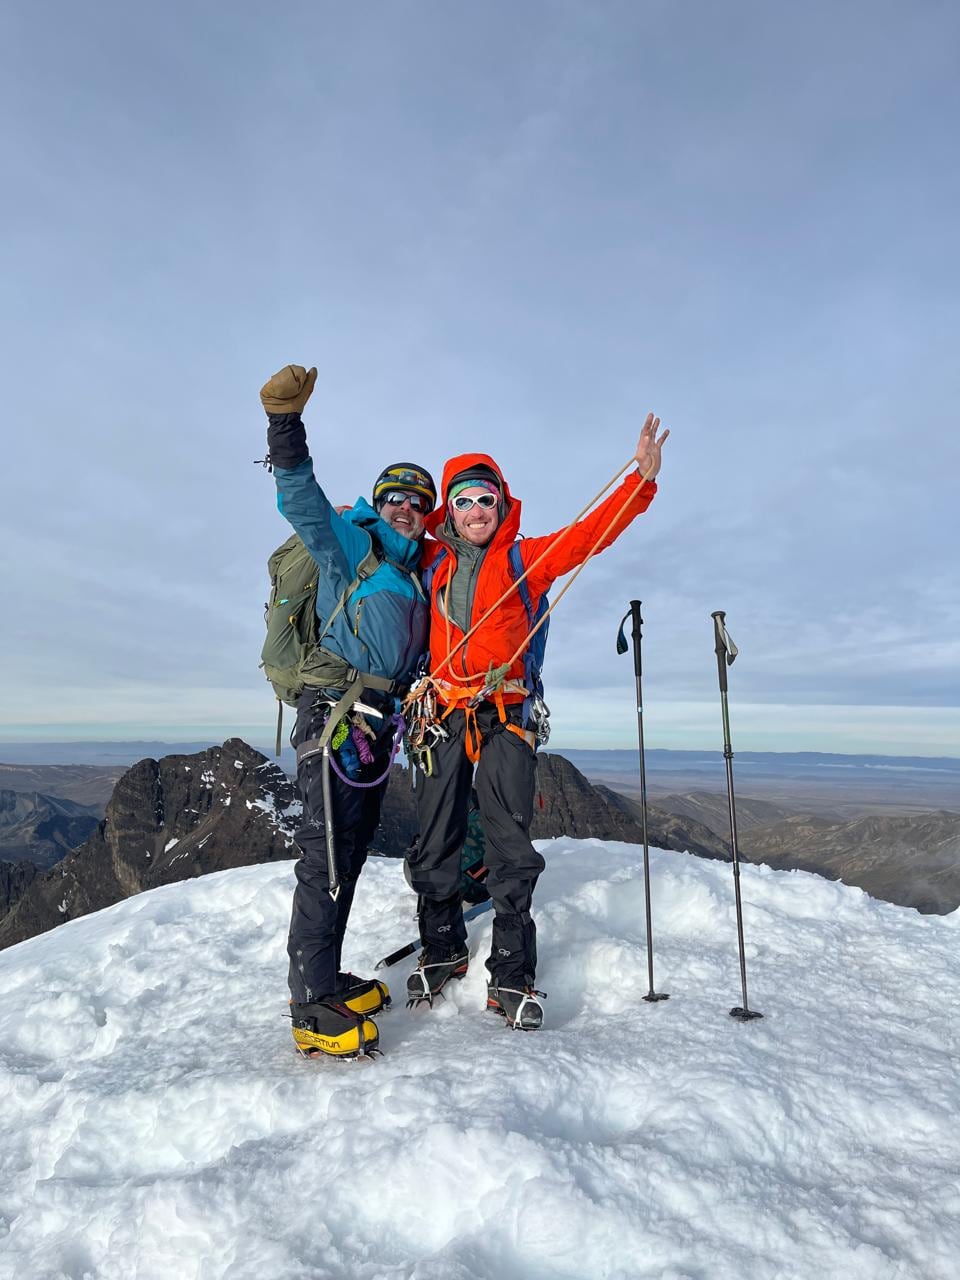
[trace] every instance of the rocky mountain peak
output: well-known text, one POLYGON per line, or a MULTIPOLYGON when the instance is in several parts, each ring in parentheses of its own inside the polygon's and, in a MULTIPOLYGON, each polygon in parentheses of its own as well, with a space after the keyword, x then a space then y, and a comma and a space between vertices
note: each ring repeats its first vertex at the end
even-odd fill
POLYGON ((293 838, 301 811, 295 787, 278 766, 237 737, 198 753, 141 760, 120 777, 106 808, 105 818, 87 840, 44 875, 36 877, 0 923, 0 947, 8 945, 151 887, 223 869, 296 856, 293 838))
MULTIPOLYGON (((88 839, 49 871, 26 883, 10 881, 8 896, 23 892, 0 920, 0 948, 152 887, 229 868, 297 856, 293 839, 302 811, 294 785, 278 766, 237 737, 230 740, 197 753, 142 759, 121 775, 106 806, 105 818, 88 839)), ((642 838, 637 805, 603 788, 595 787, 564 757, 542 753, 538 759, 538 792, 531 833, 536 840, 560 835, 634 842, 642 838)), ((381 822, 371 852, 401 857, 417 834, 417 815, 408 772, 395 765, 384 800, 381 822)), ((683 831, 679 820, 650 809, 648 826, 649 842, 658 847, 684 848, 724 857, 722 843, 705 830, 683 831)))

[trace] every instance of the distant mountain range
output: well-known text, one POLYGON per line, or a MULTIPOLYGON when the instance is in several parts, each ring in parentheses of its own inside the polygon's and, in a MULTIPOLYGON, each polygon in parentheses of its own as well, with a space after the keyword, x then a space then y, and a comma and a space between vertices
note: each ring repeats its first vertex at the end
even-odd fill
MULTIPOLYGON (((818 813, 834 818, 852 818, 873 812, 906 813, 942 809, 960 811, 960 757, 904 757, 818 753, 762 753, 745 751, 735 752, 733 764, 735 794, 765 800, 795 812, 818 813)), ((726 795, 726 774, 722 753, 651 750, 645 753, 648 792, 659 799, 666 794, 713 791, 726 795)), ((639 758, 636 750, 561 750, 589 778, 631 795, 639 794, 639 758)))
POLYGON ((126 767, 142 759, 151 758, 158 759, 168 755, 196 753, 216 744, 204 741, 182 742, 168 742, 152 740, 125 740, 119 741, 33 742, 0 742, 0 760, 22 765, 68 765, 73 766, 126 767))
POLYGON ((67 764, 36 764, 0 763, 0 788, 21 793, 35 792, 60 799, 73 801, 97 813, 97 817, 102 817, 107 802, 118 779, 135 760, 107 766, 67 764))
POLYGON ((84 840, 98 824, 99 814, 74 801, 38 793, 0 789, 0 860, 28 862, 45 869, 51 866, 84 840))
MULTIPOLYGON (((740 797, 736 805, 739 855, 745 860, 784 870, 804 870, 862 888, 872 896, 929 913, 948 914, 960 906, 960 812, 943 810, 904 814, 873 814, 850 819, 791 813, 766 801, 740 797)), ((693 792, 680 795, 657 796, 656 805, 677 815, 678 821, 695 822, 714 833, 721 842, 724 857, 729 856, 729 814, 726 793, 693 792)), ((640 805, 634 800, 627 800, 637 812, 640 805)))
MULTIPOLYGON (((779 772, 792 772, 803 769, 842 769, 846 770, 877 769, 898 771, 945 772, 960 776, 960 757, 897 756, 873 754, 811 752, 759 752, 743 750, 735 752, 735 759, 739 762, 779 772)), ((692 768, 724 769, 721 751, 700 750, 696 751, 648 748, 645 753, 647 768, 654 771, 680 764, 692 768)), ((597 749, 557 748, 570 759, 591 760, 604 766, 619 769, 631 769, 637 766, 637 753, 635 749, 597 749)))

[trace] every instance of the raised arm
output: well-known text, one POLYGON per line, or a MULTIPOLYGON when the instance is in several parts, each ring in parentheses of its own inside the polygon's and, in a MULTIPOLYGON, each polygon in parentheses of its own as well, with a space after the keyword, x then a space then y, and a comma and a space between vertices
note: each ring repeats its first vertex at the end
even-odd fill
POLYGON ((268 452, 276 482, 278 508, 301 538, 313 558, 329 571, 334 567, 349 578, 370 546, 368 536, 337 514, 315 477, 312 459, 309 455, 301 413, 313 390, 317 375, 316 367, 307 371, 301 366, 288 365, 268 380, 260 392, 261 402, 268 417, 268 452))
POLYGON ((662 464, 661 449, 670 433, 666 429, 659 437, 660 418, 647 414, 635 451, 637 470, 628 474, 617 488, 592 511, 567 532, 561 531, 542 537, 525 538, 521 544, 523 564, 528 567, 549 547, 548 553, 530 575, 531 592, 538 593, 547 590, 555 579, 571 571, 584 561, 595 546, 600 551, 611 545, 638 515, 646 511, 658 490, 654 480, 662 464))

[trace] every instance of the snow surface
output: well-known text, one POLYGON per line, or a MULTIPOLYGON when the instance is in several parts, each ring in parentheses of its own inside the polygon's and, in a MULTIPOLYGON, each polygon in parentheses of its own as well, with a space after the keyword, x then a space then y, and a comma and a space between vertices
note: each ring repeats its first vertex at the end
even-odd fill
MULTIPOLYGON (((960 915, 927 918, 807 874, 743 868, 751 1003, 767 1017, 743 1026, 727 1015, 740 1000, 730 867, 680 854, 652 853, 657 987, 672 994, 664 1004, 644 1004, 647 982, 641 851, 630 845, 561 839, 540 844, 549 862, 537 891, 541 985, 549 991, 543 1032, 519 1034, 483 1010, 490 915, 471 926, 475 961, 465 981, 433 1012, 394 1008, 380 1019, 384 1057, 353 1064, 297 1058, 285 1021, 285 936, 293 881, 292 862, 242 868, 156 889, 0 953, 0 1277, 28 1280, 310 1280, 524 1280, 656 1277, 660 1280, 954 1280, 960 1270, 960 1078, 957 1073, 960 915)), ((344 960, 359 973, 413 935, 413 903, 398 863, 373 858, 361 882, 344 960)), ((398 998, 412 960, 389 973, 398 998)))

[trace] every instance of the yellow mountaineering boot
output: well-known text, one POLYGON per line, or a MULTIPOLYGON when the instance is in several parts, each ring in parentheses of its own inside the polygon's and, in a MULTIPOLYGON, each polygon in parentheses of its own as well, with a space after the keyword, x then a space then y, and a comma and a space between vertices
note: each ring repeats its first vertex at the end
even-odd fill
POLYGON ((392 1003, 389 990, 385 983, 375 979, 366 980, 351 973, 339 972, 336 978, 336 998, 354 1012, 369 1017, 375 1016, 392 1003))
POLYGON ((375 1023, 334 998, 311 1003, 290 1003, 293 1039, 299 1052, 305 1056, 327 1055, 338 1058, 355 1058, 370 1054, 378 1050, 379 1034, 375 1023))

